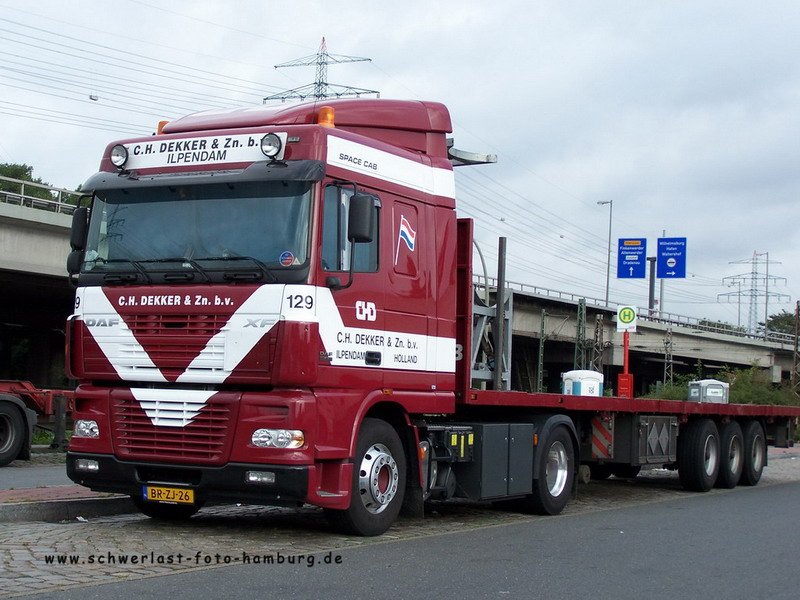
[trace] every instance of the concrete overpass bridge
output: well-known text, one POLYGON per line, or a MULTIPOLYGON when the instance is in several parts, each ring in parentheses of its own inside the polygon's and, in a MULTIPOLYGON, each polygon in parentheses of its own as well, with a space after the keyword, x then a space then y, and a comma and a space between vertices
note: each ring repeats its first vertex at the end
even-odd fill
POLYGON ((65 265, 69 247, 69 235, 73 205, 68 202, 77 196, 73 191, 0 177, 0 289, 2 293, 0 304, 0 378, 29 379, 41 386, 60 387, 68 384, 64 374, 64 325, 74 300, 74 291, 69 284, 65 265))
MULTIPOLYGON (((607 385, 616 386, 616 374, 622 371, 623 359, 623 334, 616 331, 616 307, 607 307, 605 301, 512 282, 506 283, 513 296, 512 332, 513 336, 512 361, 518 380, 511 383, 514 389, 535 391, 539 349, 544 338, 543 391, 559 391, 561 373, 575 368, 576 347, 583 338, 585 367, 605 372, 607 385), (579 305, 584 300, 586 317, 579 317, 579 305), (584 322, 584 333, 579 332, 579 322, 584 322)), ((776 332, 754 334, 689 317, 640 311, 636 333, 630 334, 630 351, 631 371, 635 376, 635 394, 646 393, 651 385, 663 380, 670 371, 677 374, 701 373, 701 377, 711 377, 724 368, 748 368, 753 366, 767 370, 774 384, 789 378, 794 366, 795 336, 776 332)), ((490 290, 496 282, 490 278, 490 290)))
MULTIPOLYGON (((69 233, 76 192, 0 177, 0 182, 7 191, 0 191, 0 289, 3 297, 0 312, 0 378, 28 379, 41 386, 58 387, 69 385, 63 373, 64 355, 64 323, 72 308, 74 292, 68 281, 65 265, 69 247, 69 233)), ((677 315, 640 315, 638 331, 631 336, 631 360, 636 379, 636 393, 643 393, 650 384, 663 379, 665 364, 678 373, 694 372, 698 361, 702 363, 704 375, 711 375, 726 365, 745 368, 754 365, 769 370, 775 382, 788 377, 792 367, 795 337, 771 332, 766 338, 710 326, 699 320, 677 315), (671 337, 671 359, 665 343, 671 337)), ((544 337, 542 378, 546 391, 558 391, 561 373, 572 369, 576 344, 579 340, 578 311, 580 296, 533 286, 508 282, 514 297, 513 350, 515 389, 534 390, 538 377, 538 353, 544 337)), ((586 298, 585 334, 587 363, 595 362, 606 373, 606 381, 614 382, 622 364, 622 343, 614 322, 615 308, 606 307, 602 300, 586 298)))

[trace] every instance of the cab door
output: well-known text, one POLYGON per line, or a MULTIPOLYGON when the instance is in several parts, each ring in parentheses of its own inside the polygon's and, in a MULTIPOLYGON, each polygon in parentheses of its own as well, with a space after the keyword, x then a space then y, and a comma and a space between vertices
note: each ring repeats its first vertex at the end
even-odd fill
POLYGON ((386 276, 382 269, 380 250, 384 216, 380 196, 360 186, 358 192, 372 194, 374 198, 373 233, 369 242, 352 244, 348 241, 347 229, 351 199, 354 192, 353 185, 330 183, 323 189, 320 258, 317 275, 318 287, 318 319, 325 356, 321 353, 320 386, 341 387, 346 378, 347 386, 377 389, 383 387, 383 371, 386 351, 384 302, 386 283, 386 276), (352 279, 350 271, 352 261, 352 279))

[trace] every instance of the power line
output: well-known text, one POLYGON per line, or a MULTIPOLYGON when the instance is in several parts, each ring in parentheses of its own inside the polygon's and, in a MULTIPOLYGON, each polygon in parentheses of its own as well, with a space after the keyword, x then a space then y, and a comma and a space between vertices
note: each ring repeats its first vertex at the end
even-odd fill
POLYGON ((80 119, 93 120, 93 121, 104 122, 110 125, 120 125, 147 132, 148 128, 137 124, 128 123, 104 118, 85 115, 79 115, 71 112, 63 111, 41 107, 38 107, 0 100, 0 104, 5 104, 13 106, 26 111, 43 111, 80 119))
MULTIPOLYGON (((233 90, 232 86, 218 85, 212 82, 216 80, 195 77, 191 79, 180 75, 186 75, 181 71, 177 71, 155 67, 151 67, 159 70, 164 73, 154 72, 131 65, 129 59, 107 56, 109 60, 120 61, 116 63, 71 53, 35 44, 28 41, 23 41, 6 38, 5 41, 39 49, 48 52, 56 53, 60 56, 70 56, 77 59, 110 66, 125 72, 135 72, 180 82, 198 85, 244 94, 255 94, 259 92, 251 90, 233 90)), ((53 45, 57 48, 65 48, 86 54, 92 54, 93 51, 57 43, 46 40, 36 40, 53 45)), ((17 35, 23 35, 10 30, 0 28, 0 31, 17 35)))
POLYGON ((152 88, 163 91, 167 96, 156 95, 156 97, 179 98, 196 102, 201 101, 207 104, 214 104, 220 108, 229 106, 230 98, 208 94, 203 95, 179 92, 173 88, 148 82, 98 72, 91 69, 83 69, 63 64, 57 64, 50 61, 43 60, 12 53, 0 51, 0 55, 23 59, 30 62, 41 63, 47 65, 52 68, 38 67, 34 65, 30 65, 25 62, 6 59, 5 62, 39 69, 45 72, 53 72, 62 73, 66 71, 73 71, 86 74, 93 78, 98 77, 126 83, 119 84, 126 89, 132 89, 152 88), (222 100, 226 103, 217 102, 213 100, 222 100))
MULTIPOLYGON (((252 92, 256 93, 265 87, 277 87, 235 77, 183 64, 134 53, 119 48, 85 40, 80 38, 0 17, 1 21, 57 37, 63 38, 103 50, 124 54, 124 59, 130 63, 131 56, 164 65, 178 67, 180 71, 161 68, 166 72, 184 74, 188 71, 210 75, 214 78, 194 76, 198 79, 208 82, 217 82, 221 79, 246 83, 252 92)), ((61 45, 76 50, 85 51, 85 50, 64 44, 60 44, 39 38, 34 38, 56 45, 61 45)), ((1 30, 18 35, 22 34, 8 30, 1 30)))

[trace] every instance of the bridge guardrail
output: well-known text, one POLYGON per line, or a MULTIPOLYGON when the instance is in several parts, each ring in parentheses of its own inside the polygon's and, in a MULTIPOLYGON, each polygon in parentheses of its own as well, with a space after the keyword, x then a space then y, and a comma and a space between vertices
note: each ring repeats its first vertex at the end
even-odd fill
POLYGON ((0 189, 0 202, 63 214, 71 215, 75 208, 75 204, 69 202, 65 199, 73 196, 76 200, 80 196, 79 192, 31 182, 0 176, 0 183, 5 183, 4 188, 12 187, 14 189, 0 189), (32 195, 26 192, 26 188, 33 188, 45 190, 51 195, 52 199, 32 195))
MULTIPOLYGON (((750 332, 733 325, 719 324, 702 319, 672 313, 655 311, 656 314, 651 315, 642 310, 637 318, 647 321, 692 328, 698 330, 769 342, 794 346, 795 342, 795 335, 786 333, 771 331, 767 331, 765 336, 764 331, 750 332)), ((506 281, 506 287, 511 290, 516 290, 550 298, 578 303, 579 299, 584 299, 587 305, 609 310, 615 309, 607 305, 604 300, 542 287, 511 281, 506 281)), ((474 283, 480 286, 484 286, 484 278, 488 287, 496 287, 497 279, 492 277, 485 278, 481 275, 475 275, 473 279, 474 283)))

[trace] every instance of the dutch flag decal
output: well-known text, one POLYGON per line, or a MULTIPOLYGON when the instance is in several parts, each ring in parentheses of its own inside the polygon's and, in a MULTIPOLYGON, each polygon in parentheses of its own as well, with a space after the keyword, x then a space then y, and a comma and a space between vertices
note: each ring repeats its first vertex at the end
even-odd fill
POLYGON ((412 228, 407 219, 401 215, 399 231, 399 238, 405 242, 410 251, 414 251, 415 244, 416 232, 412 228))
POLYGON ((401 241, 401 239, 412 253, 415 247, 416 231, 411 226, 408 220, 401 214, 395 258, 395 265, 397 265, 401 241))

